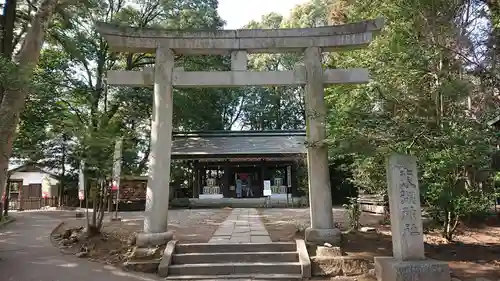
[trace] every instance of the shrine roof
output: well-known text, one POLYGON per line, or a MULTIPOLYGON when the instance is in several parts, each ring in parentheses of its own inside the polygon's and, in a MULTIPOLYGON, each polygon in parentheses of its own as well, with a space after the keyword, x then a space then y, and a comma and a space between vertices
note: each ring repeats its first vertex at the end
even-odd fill
POLYGON ((177 132, 173 134, 172 158, 202 158, 216 155, 223 156, 234 156, 249 155, 256 156, 306 154, 306 149, 305 145, 306 137, 305 131, 213 131, 211 132, 177 132))

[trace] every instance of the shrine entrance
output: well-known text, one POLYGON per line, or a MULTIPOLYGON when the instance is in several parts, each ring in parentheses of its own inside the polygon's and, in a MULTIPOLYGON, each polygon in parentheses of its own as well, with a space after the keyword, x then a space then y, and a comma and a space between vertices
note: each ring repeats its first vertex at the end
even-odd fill
POLYGON ((324 99, 324 85, 363 83, 369 82, 368 70, 360 68, 352 69, 323 69, 322 60, 322 52, 327 52, 366 47, 383 25, 382 20, 370 20, 350 24, 312 28, 232 30, 202 31, 179 31, 125 27, 102 23, 96 27, 108 43, 112 52, 155 53, 155 68, 147 68, 142 71, 108 71, 107 76, 108 85, 122 85, 139 87, 154 86, 153 113, 151 132, 151 166, 147 188, 147 195, 144 228, 144 233, 162 233, 167 231, 167 219, 165 215, 168 211, 172 133, 173 87, 226 87, 303 85, 305 89, 305 99, 307 136, 306 136, 311 222, 311 227, 306 230, 306 241, 321 244, 328 242, 335 244, 340 241, 340 230, 334 227, 332 208, 330 181, 328 166, 328 147, 326 143, 326 119, 327 111, 324 99), (304 62, 289 71, 247 71, 247 53, 286 53, 288 52, 304 54, 304 62), (231 71, 184 71, 183 67, 175 68, 175 54, 190 55, 231 55, 231 71))
POLYGON ((261 184, 262 180, 261 179, 260 171, 258 168, 249 166, 246 166, 235 168, 233 172, 230 176, 230 185, 235 187, 235 198, 254 198, 261 197, 262 190, 263 186, 261 184))

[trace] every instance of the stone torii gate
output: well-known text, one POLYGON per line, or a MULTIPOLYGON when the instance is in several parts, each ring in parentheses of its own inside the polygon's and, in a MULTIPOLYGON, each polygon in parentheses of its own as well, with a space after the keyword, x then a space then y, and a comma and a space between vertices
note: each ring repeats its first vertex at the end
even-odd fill
POLYGON ((340 231, 334 227, 328 164, 328 148, 324 141, 326 137, 325 121, 326 109, 324 98, 324 85, 368 82, 370 73, 365 69, 322 69, 322 53, 349 49, 366 47, 383 25, 383 20, 377 19, 342 25, 310 28, 199 31, 161 30, 118 26, 99 22, 97 29, 107 41, 112 52, 156 53, 155 69, 147 68, 142 71, 108 71, 107 76, 108 85, 133 86, 137 87, 154 86, 154 95, 151 134, 151 152, 149 177, 147 185, 146 209, 144 223, 144 231, 146 235, 160 236, 167 231, 167 217, 169 201, 169 191, 172 136, 172 115, 173 87, 228 87, 294 85, 305 85, 305 98, 307 121, 307 154, 311 225, 306 231, 306 241, 319 244, 340 242, 340 231), (247 53, 284 53, 286 52, 303 53, 305 58, 304 65, 297 65, 293 71, 264 72, 247 70, 247 53), (195 55, 231 55, 231 71, 214 72, 206 71, 186 71, 182 68, 174 68, 174 54, 195 55))

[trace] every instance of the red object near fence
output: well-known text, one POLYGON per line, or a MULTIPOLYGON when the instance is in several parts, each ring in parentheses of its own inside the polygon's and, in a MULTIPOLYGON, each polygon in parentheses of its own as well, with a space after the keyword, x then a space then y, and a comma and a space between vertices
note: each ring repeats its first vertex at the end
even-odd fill
POLYGON ((116 181, 113 181, 111 186, 111 190, 113 191, 117 191, 118 190, 118 186, 116 181))

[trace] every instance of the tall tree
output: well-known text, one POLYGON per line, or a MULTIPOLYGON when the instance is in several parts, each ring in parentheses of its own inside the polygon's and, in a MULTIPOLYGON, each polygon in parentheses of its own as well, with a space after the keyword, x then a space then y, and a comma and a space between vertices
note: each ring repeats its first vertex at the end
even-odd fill
MULTIPOLYGON (((105 77, 105 71, 119 69, 131 70, 154 64, 154 56, 147 54, 109 54, 107 44, 94 29, 96 21, 104 21, 142 27, 161 27, 173 29, 217 29, 223 27, 223 22, 217 15, 217 1, 205 0, 187 2, 183 1, 136 1, 135 5, 125 1, 89 1, 86 6, 68 9, 63 13, 59 12, 49 33, 49 44, 43 53, 47 58, 39 66, 36 78, 37 88, 23 117, 20 129, 20 137, 16 143, 16 154, 41 163, 60 167, 62 161, 55 159, 53 155, 62 155, 59 148, 68 148, 69 162, 78 164, 78 157, 83 157, 83 152, 91 148, 88 144, 101 139, 100 134, 106 135, 95 149, 100 150, 111 145, 115 136, 121 135, 125 136, 124 173, 140 174, 145 172, 149 154, 150 138, 149 133, 152 99, 152 90, 148 88, 129 88, 107 87, 105 77), (61 141, 63 136, 68 136, 65 146, 61 141), (59 117, 53 119, 53 112, 59 117), (60 119, 61 113, 66 117, 60 119)), ((237 119, 238 111, 236 105, 240 103, 242 92, 238 90, 222 89, 176 89, 174 109, 174 126, 179 130, 229 129, 237 119)), ((218 56, 177 56, 177 63, 190 70, 228 70, 230 63, 229 58, 218 56)), ((95 154, 107 158, 106 153, 96 152, 95 154)), ((105 166, 106 161, 97 161, 105 166)))
MULTIPOLYGON (((243 128, 254 130, 272 130, 295 129, 303 129, 305 125, 305 110, 303 104, 304 92, 303 88, 294 86, 282 86, 269 88, 257 87, 250 87, 246 89, 245 98, 244 102, 241 106, 242 110, 240 122, 243 128)), ((284 54, 256 54, 250 56, 249 65, 250 69, 261 71, 274 71, 293 70, 296 63, 300 62, 302 58, 296 54, 284 54)), ((253 21, 247 24, 244 28, 265 28, 263 29, 290 27, 290 22, 281 15, 275 13, 271 13, 263 16, 259 22, 253 21)))
MULTIPOLYGON (((29 90, 24 82, 13 87, 10 85, 5 85, 6 87, 2 89, 0 108, 0 194, 3 194, 4 184, 6 181, 6 177, 9 159, 12 152, 12 146, 14 139, 19 118, 24 108, 26 98, 29 90)), ((43 0, 38 7, 37 12, 33 19, 23 40, 23 43, 15 60, 16 67, 19 68, 20 79, 28 82, 35 67, 36 67, 47 29, 54 12, 59 1, 57 0, 43 0)))
POLYGON ((370 69, 373 80, 366 86, 330 88, 327 93, 332 109, 329 124, 333 153, 352 153, 356 154, 355 179, 358 185, 370 192, 380 192, 385 190, 385 155, 391 151, 413 154, 418 157, 421 170, 421 181, 425 202, 432 207, 435 218, 444 224, 443 235, 450 240, 459 220, 469 213, 484 210, 491 195, 478 175, 483 170, 488 168, 494 140, 486 125, 487 111, 476 110, 471 115, 470 99, 475 97, 481 88, 476 87, 477 78, 467 73, 471 66, 466 54, 470 54, 472 36, 468 31, 471 19, 466 20, 469 7, 468 3, 444 0, 436 1, 359 1, 335 7, 342 10, 328 13, 334 15, 344 14, 345 18, 353 21, 382 15, 387 21, 387 26, 382 33, 367 50, 331 55, 328 64, 332 67, 348 67, 355 63, 370 69))

